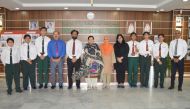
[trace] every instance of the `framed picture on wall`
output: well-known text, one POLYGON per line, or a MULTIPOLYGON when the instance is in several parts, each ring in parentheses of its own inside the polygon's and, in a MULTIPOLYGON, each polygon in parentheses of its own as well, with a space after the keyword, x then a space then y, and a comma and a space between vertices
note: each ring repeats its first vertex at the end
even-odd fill
POLYGON ((48 34, 49 33, 53 33, 55 30, 55 21, 45 21, 45 26, 47 29, 48 34))
POLYGON ((143 32, 150 32, 148 33, 152 34, 152 22, 150 21, 144 21, 143 24, 143 32))
POLYGON ((34 20, 30 21, 29 22, 29 30, 38 30, 39 28, 39 26, 38 21, 34 20))
POLYGON ((136 32, 136 21, 127 21, 127 26, 126 24, 127 28, 127 34, 131 34, 132 32, 136 32))
POLYGON ((179 16, 176 16, 176 27, 181 27, 183 23, 183 17, 179 16))

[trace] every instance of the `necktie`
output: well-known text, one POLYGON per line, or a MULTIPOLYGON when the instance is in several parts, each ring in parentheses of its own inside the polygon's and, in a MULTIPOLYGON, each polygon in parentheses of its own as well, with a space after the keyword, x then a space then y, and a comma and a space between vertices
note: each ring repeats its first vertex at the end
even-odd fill
POLYGON ((56 40, 56 57, 58 57, 58 52, 59 54, 58 48, 58 44, 56 40))
POLYGON ((75 40, 73 40, 73 42, 72 53, 73 57, 75 54, 75 40))
POLYGON ((178 42, 178 38, 175 45, 175 48, 174 55, 177 56, 177 52, 178 42))
POLYGON ((29 55, 30 51, 30 48, 28 43, 27 50, 27 58, 30 59, 30 53, 29 55))
POLYGON ((132 51, 133 56, 135 53, 134 41, 133 40, 132 51))
POLYGON ((44 36, 42 39, 42 54, 44 54, 44 36))
POLYGON ((160 42, 159 49, 159 57, 161 57, 161 44, 160 42))
POLYGON ((12 64, 12 48, 10 48, 10 64, 12 64))
POLYGON ((149 51, 148 44, 148 40, 146 43, 146 51, 149 51))

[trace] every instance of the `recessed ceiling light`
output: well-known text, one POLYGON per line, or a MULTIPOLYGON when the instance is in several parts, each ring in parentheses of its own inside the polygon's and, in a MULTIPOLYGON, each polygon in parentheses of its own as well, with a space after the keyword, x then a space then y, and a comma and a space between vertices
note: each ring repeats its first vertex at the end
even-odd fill
POLYGON ((21 8, 16 8, 14 9, 19 10, 21 8))
POLYGON ((116 8, 116 10, 120 10, 120 8, 116 8))
POLYGON ((68 7, 63 8, 66 10, 68 10, 68 7))
POLYGON ((183 0, 183 2, 187 2, 189 0, 183 0))
POLYGON ((160 9, 160 11, 164 11, 164 9, 160 9))

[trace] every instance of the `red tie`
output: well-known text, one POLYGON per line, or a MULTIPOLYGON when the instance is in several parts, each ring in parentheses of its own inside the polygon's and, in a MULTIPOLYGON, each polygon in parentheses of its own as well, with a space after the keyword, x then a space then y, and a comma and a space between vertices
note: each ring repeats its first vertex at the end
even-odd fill
POLYGON ((58 43, 56 41, 56 55, 57 57, 59 52, 58 49, 58 43))
POLYGON ((148 44, 148 40, 146 43, 146 51, 149 51, 148 44))
POLYGON ((133 40, 132 52, 132 54, 135 54, 134 42, 133 40))
POLYGON ((160 43, 159 50, 159 57, 161 57, 161 45, 160 43))
POLYGON ((72 53, 73 57, 75 54, 75 40, 73 40, 73 44, 72 53))

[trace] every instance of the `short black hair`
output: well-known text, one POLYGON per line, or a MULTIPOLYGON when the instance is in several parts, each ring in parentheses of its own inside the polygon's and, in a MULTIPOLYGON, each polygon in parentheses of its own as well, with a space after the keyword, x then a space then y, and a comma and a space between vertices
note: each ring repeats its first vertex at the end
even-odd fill
POLYGON ((150 32, 147 32, 147 31, 143 33, 143 36, 146 34, 150 35, 150 32))
POLYGON ((137 33, 133 32, 129 35, 132 36, 133 35, 137 36, 137 33))
POLYGON ((91 38, 93 38, 94 41, 94 36, 88 36, 88 40, 91 38))
POLYGON ((6 40, 7 44, 10 40, 11 41, 14 43, 14 39, 13 38, 9 38, 6 40))
POLYGON ((31 39, 31 36, 29 34, 25 34, 24 37, 24 39, 28 37, 31 39))
POLYGON ((44 29, 47 31, 47 28, 46 27, 42 27, 41 26, 40 31, 44 29))
POLYGON ((160 36, 165 37, 165 35, 163 34, 158 34, 158 39, 160 36))
POLYGON ((78 36, 79 32, 79 31, 76 30, 72 30, 71 33, 72 35, 75 31, 76 32, 78 36))

